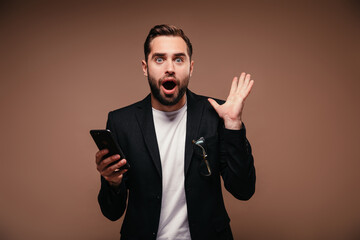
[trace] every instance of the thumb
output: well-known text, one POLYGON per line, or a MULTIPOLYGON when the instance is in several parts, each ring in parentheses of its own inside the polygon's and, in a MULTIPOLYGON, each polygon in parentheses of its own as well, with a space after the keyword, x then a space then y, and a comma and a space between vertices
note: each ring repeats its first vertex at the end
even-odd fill
POLYGON ((208 98, 209 103, 210 103, 215 110, 216 112, 219 106, 220 106, 214 99, 210 98, 208 98))

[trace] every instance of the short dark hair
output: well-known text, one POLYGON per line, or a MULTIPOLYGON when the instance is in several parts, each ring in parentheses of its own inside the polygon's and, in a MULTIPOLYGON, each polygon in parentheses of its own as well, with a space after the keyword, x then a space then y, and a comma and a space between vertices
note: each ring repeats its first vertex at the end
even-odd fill
POLYGON ((160 24, 162 25, 157 25, 152 28, 149 33, 145 41, 144 46, 145 61, 147 62, 148 58, 148 56, 151 50, 150 48, 150 44, 153 39, 159 36, 178 36, 182 38, 185 42, 187 44, 187 48, 188 54, 191 60, 193 50, 192 45, 189 39, 184 33, 182 29, 176 27, 176 26, 164 24, 160 24))

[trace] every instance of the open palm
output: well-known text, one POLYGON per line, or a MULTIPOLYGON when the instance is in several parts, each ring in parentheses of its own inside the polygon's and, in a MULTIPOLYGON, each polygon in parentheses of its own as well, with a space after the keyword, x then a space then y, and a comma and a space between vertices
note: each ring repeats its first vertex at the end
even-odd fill
POLYGON ((215 110, 224 121, 225 128, 229 129, 238 130, 241 128, 242 122, 242 112, 244 107, 244 103, 251 90, 255 80, 250 80, 250 75, 243 72, 239 78, 234 77, 232 81, 230 92, 225 103, 220 105, 214 100, 210 98, 208 100, 215 110))

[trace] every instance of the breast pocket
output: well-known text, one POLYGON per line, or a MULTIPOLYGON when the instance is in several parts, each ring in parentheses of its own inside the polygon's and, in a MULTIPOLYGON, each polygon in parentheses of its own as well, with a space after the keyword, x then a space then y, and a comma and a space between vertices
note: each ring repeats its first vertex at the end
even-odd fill
POLYGON ((194 145, 195 160, 197 161, 198 169, 199 167, 199 172, 202 176, 206 177, 210 177, 218 174, 220 165, 219 162, 219 144, 218 135, 212 135, 214 136, 206 137, 199 137, 198 140, 193 141, 194 145))

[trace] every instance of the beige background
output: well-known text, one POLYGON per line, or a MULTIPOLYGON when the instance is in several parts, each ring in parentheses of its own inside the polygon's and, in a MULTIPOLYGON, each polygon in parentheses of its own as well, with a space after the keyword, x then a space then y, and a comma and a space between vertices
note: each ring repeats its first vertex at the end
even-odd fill
POLYGON ((99 175, 95 169, 94 156, 96 148, 89 135, 89 129, 104 128, 108 111, 127 105, 143 98, 149 92, 147 82, 141 72, 142 45, 149 30, 154 24, 165 23, 174 24, 184 29, 194 45, 195 70, 189 87, 197 93, 225 99, 227 95, 232 77, 243 71, 251 73, 256 84, 246 104, 244 116, 257 167, 257 191, 249 202, 237 201, 225 192, 226 203, 230 216, 235 239, 355 239, 360 236, 360 194, 358 185, 360 181, 359 127, 360 117, 359 105, 360 75, 360 3, 356 1, 222 1, 76 1, 76 3, 60 1, 1 1, 0 6, 0 95, 1 116, 0 133, 1 138, 0 229, 1 239, 118 239, 121 221, 111 222, 101 215, 97 202, 99 175))

